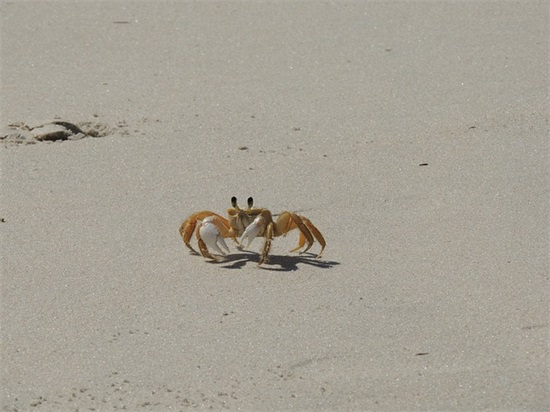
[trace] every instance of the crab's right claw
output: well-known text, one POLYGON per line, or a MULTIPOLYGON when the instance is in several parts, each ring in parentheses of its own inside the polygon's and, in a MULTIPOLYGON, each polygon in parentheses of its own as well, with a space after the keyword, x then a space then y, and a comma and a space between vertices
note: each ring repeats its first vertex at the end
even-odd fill
POLYGON ((219 231, 214 221, 215 217, 211 216, 203 220, 202 224, 199 230, 201 239, 204 241, 206 245, 217 253, 221 255, 227 254, 221 250, 219 246, 223 247, 229 254, 229 249, 219 231))
POLYGON ((242 235, 239 241, 240 246, 244 247, 244 248, 248 248, 253 239, 257 237, 265 226, 265 220, 262 216, 258 216, 245 230, 242 235), (246 247, 243 243, 244 239, 247 239, 246 247))

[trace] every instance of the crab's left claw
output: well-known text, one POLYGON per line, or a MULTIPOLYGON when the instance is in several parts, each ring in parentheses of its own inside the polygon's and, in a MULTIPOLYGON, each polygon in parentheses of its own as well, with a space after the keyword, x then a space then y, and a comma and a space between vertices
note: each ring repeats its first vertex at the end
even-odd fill
POLYGON ((229 249, 220 233, 219 229, 215 223, 215 217, 211 216, 204 219, 200 228, 200 236, 207 246, 214 250, 217 254, 225 255, 226 253, 220 249, 219 245, 229 253, 229 249))
POLYGON ((253 239, 256 238, 265 227, 265 220, 262 216, 258 216, 245 230, 239 240, 239 244, 244 247, 248 248, 253 239), (247 239, 246 247, 243 244, 244 239, 247 239))

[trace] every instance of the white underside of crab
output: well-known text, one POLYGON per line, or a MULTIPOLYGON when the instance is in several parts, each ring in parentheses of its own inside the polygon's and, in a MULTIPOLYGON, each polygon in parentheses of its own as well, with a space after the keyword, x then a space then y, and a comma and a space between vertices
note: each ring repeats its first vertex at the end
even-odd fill
POLYGON ((207 246, 213 250, 218 254, 225 255, 226 253, 220 249, 220 245, 228 254, 230 252, 228 247, 225 242, 214 222, 215 216, 211 216, 204 219, 201 226, 199 230, 200 236, 207 246))

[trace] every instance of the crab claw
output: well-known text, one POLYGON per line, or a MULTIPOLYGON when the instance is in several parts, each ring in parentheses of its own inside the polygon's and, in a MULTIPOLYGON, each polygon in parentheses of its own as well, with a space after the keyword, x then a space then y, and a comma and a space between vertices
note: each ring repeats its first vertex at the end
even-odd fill
POLYGON ((265 220, 262 216, 258 216, 245 230, 239 240, 239 244, 244 247, 248 248, 253 239, 257 237, 261 230, 265 225, 265 220), (243 240, 246 238, 248 241, 246 246, 243 245, 243 240))
POLYGON ((203 220, 202 224, 199 230, 200 236, 207 246, 214 250, 217 254, 225 255, 226 253, 220 249, 219 245, 229 253, 229 249, 226 244, 223 238, 220 234, 219 230, 214 222, 215 217, 209 216, 203 220))

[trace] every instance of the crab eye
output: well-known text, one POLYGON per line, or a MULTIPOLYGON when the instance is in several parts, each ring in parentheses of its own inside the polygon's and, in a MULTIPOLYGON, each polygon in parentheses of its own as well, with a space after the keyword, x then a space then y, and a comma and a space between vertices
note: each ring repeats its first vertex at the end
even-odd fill
POLYGON ((238 207, 237 206, 237 199, 234 195, 231 199, 231 203, 234 208, 238 207))
POLYGON ((247 199, 248 205, 249 206, 247 207, 252 208, 253 204, 253 198, 251 197, 250 197, 247 199))

